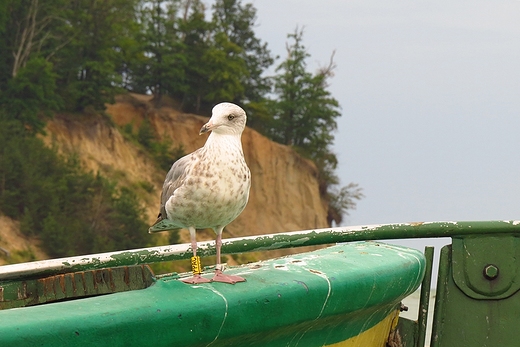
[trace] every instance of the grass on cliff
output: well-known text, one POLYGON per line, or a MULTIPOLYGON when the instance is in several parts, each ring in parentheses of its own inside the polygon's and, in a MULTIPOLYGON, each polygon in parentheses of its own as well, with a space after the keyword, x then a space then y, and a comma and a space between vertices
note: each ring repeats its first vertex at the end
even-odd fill
POLYGON ((142 121, 140 126, 136 128, 133 123, 128 123, 121 127, 121 132, 126 139, 138 145, 144 149, 150 157, 157 165, 160 169, 167 171, 169 170, 173 162, 185 155, 186 153, 182 144, 175 146, 169 139, 159 140, 157 137, 150 122, 146 119, 142 121))

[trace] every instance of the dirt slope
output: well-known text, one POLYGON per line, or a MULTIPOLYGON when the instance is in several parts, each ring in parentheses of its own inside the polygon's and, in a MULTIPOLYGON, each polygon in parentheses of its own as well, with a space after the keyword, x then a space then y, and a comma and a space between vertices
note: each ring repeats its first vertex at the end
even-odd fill
MULTIPOLYGON (((46 143, 57 147, 63 154, 76 154, 85 169, 104 174, 116 180, 121 184, 138 187, 140 197, 147 212, 147 219, 151 224, 156 218, 162 184, 166 172, 159 169, 140 146, 123 135, 121 128, 129 123, 136 131, 146 117, 160 138, 170 140, 175 147, 182 144, 186 154, 204 145, 207 135, 199 136, 197 131, 210 118, 191 114, 184 114, 171 107, 154 108, 150 102, 150 96, 132 94, 117 97, 115 105, 107 105, 107 113, 114 124, 110 124, 106 117, 96 116, 58 116, 48 123, 47 130, 46 143)), ((316 168, 312 162, 305 159, 288 147, 273 142, 252 129, 246 128, 242 137, 244 152, 252 174, 252 185, 249 203, 242 214, 225 229, 223 237, 231 237, 326 227, 326 205, 322 200, 319 193, 316 168)), ((4 232, 0 224, 0 247, 10 249, 4 240, 4 232)), ((45 257, 35 244, 32 248, 36 258, 45 257)), ((212 234, 202 235, 199 239, 212 238, 212 234)), ((182 232, 181 238, 187 241, 187 232, 182 232)))

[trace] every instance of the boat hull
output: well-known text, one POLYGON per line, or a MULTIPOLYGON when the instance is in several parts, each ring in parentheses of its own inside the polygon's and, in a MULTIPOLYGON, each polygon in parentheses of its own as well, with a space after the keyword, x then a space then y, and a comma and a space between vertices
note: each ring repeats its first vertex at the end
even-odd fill
POLYGON ((219 283, 187 285, 174 276, 158 278, 153 285, 145 289, 15 309, 0 310, 0 346, 7 346, 266 346, 383 346, 390 331, 396 324, 401 300, 417 289, 424 275, 425 261, 421 252, 403 247, 373 242, 353 242, 311 252, 230 268, 225 273, 243 276, 248 281, 234 285, 219 283))

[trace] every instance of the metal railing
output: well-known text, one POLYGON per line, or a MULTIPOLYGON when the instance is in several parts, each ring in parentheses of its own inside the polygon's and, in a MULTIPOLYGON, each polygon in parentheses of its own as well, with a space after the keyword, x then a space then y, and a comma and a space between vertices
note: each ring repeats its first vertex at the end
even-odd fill
MULTIPOLYGON (((308 246, 331 244, 345 242, 372 240, 383 240, 413 238, 461 237, 470 235, 497 234, 520 234, 520 221, 512 220, 510 221, 453 222, 424 222, 359 226, 328 228, 224 239, 222 247, 222 254, 228 254, 263 251, 308 246)), ((14 279, 29 276, 38 276, 53 275, 68 272, 82 271, 98 269, 109 267, 139 265, 177 260, 188 259, 192 256, 191 243, 180 244, 95 254, 0 266, 0 280, 14 279)), ((214 241, 204 241, 198 243, 197 255, 204 256, 214 255, 216 251, 214 241)))
MULTIPOLYGON (((431 347, 450 346, 516 346, 518 308, 520 307, 520 220, 505 221, 457 222, 425 222, 329 228, 225 239, 222 246, 222 253, 227 254, 274 250, 297 247, 321 245, 356 241, 452 237, 452 244, 443 247, 441 251, 431 342, 431 347)), ((76 276, 77 272, 113 268, 187 259, 192 256, 191 244, 182 244, 72 257, 0 266, 0 282, 23 282, 27 278, 39 278, 72 273, 76 276)), ((426 269, 422 283, 417 321, 411 321, 400 317, 398 327, 400 334, 400 347, 423 347, 425 343, 433 260, 434 247, 425 247, 426 269)), ((215 255, 215 241, 198 242, 198 255, 203 256, 215 255)), ((123 271, 133 271, 140 275, 141 268, 123 271)), ((168 230, 168 225, 163 224, 162 231, 168 230)))

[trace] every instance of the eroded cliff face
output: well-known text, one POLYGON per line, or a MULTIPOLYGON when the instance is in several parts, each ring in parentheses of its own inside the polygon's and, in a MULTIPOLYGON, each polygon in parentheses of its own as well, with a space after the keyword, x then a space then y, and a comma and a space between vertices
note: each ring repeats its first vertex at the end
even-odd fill
POLYGON ((48 257, 41 249, 39 240, 34 237, 29 237, 21 233, 20 228, 20 223, 4 215, 0 215, 0 265, 4 265, 10 263, 14 263, 30 261, 40 259, 47 259, 48 257))
MULTIPOLYGON (((227 233, 226 237, 269 233, 327 227, 326 215, 326 206, 320 197, 317 178, 317 170, 312 162, 303 158, 288 147, 273 142, 252 129, 246 128, 242 136, 242 140, 245 157, 252 174, 252 183, 249 202, 242 214, 226 228, 227 233)), ((152 108, 149 96, 131 94, 130 96, 119 97, 116 104, 108 106, 107 111, 113 118, 115 123, 121 126, 130 123, 137 127, 146 116, 160 138, 172 141, 174 146, 182 144, 187 154, 203 146, 208 135, 198 136, 199 129, 210 118, 189 114, 183 114, 170 107, 152 108)), ((150 208, 155 216, 165 173, 153 169, 147 168, 146 173, 138 179, 152 181, 156 188, 152 194, 156 198, 150 208), (159 174, 159 180, 154 178, 159 174)), ((144 174, 145 170, 137 170, 144 174)))
MULTIPOLYGON (((198 135, 201 126, 208 121, 210 114, 206 117, 182 113, 171 107, 153 108, 149 96, 131 94, 118 97, 115 104, 107 106, 107 111, 116 126, 110 124, 106 117, 95 115, 88 116, 66 117, 58 115, 48 123, 45 142, 56 147, 62 153, 68 155, 72 154, 76 155, 85 169, 95 173, 99 172, 115 180, 122 185, 130 185, 137 188, 150 225, 155 221, 158 211, 161 191, 166 171, 159 169, 155 163, 140 146, 123 135, 119 128, 131 123, 135 132, 146 116, 160 138, 170 140, 173 146, 182 145, 185 152, 189 153, 203 146, 208 135, 198 135)), ((312 162, 303 158, 288 147, 273 142, 252 129, 246 128, 242 137, 244 153, 252 175, 252 183, 249 202, 242 214, 225 229, 224 238, 327 227, 326 215, 326 206, 319 194, 316 168, 312 162)), ((199 233, 197 237, 201 240, 215 238, 211 233, 199 233)), ((184 231, 181 235, 181 240, 188 241, 188 233, 184 231)), ((42 255, 35 244, 37 259, 42 255)))

